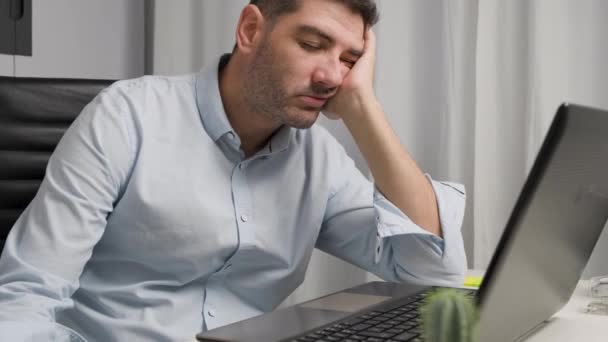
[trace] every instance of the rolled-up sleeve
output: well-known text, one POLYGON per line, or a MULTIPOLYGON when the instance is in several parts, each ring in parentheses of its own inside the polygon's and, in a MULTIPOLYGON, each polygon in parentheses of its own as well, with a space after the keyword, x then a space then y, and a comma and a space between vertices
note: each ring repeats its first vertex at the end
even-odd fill
POLYGON ((400 279, 416 280, 414 282, 448 285, 461 285, 467 267, 465 250, 461 232, 461 228, 464 216, 466 197, 464 186, 456 183, 434 181, 428 174, 427 176, 434 190, 437 202, 442 233, 441 238, 423 229, 416 224, 398 208, 383 196, 379 190, 375 187, 374 198, 374 206, 376 214, 378 235, 376 252, 374 258, 375 263, 387 262, 387 255, 392 255, 396 265, 395 275, 400 279))
POLYGON ((438 237, 416 225, 408 216, 382 195, 376 187, 359 172, 349 157, 337 158, 338 164, 333 172, 338 172, 342 175, 335 181, 334 190, 330 192, 324 220, 317 244, 317 248, 365 269, 388 281, 403 282, 418 284, 452 286, 461 285, 467 268, 466 257, 461 231, 466 199, 465 189, 461 184, 435 181, 427 175, 435 193, 441 223, 442 237, 438 237))

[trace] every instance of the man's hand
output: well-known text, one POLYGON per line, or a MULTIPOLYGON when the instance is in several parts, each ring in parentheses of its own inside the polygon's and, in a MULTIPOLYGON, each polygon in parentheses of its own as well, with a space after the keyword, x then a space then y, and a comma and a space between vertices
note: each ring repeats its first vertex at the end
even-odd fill
POLYGON ((365 34, 364 40, 365 40, 363 55, 357 61, 344 79, 338 91, 329 101, 323 111, 325 115, 332 119, 345 119, 345 116, 359 116, 367 112, 367 108, 376 101, 373 86, 374 72, 376 53, 376 45, 375 36, 372 30, 368 29, 365 34))
POLYGON ((375 184, 386 197, 420 227, 438 236, 442 236, 437 204, 433 188, 428 180, 407 151, 400 143, 399 139, 391 127, 383 111, 374 94, 373 85, 376 47, 374 33, 370 30, 366 30, 363 54, 347 74, 338 91, 329 101, 324 112, 330 118, 340 118, 349 130, 366 161, 374 177, 375 184))

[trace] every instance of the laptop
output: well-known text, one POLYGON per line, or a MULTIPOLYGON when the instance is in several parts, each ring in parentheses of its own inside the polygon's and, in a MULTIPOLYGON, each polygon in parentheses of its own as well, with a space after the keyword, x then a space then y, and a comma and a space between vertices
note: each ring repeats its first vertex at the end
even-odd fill
MULTIPOLYGON (((601 110, 565 103, 558 110, 507 223, 479 291, 467 293, 474 297, 480 313, 477 329, 478 340, 496 342, 518 340, 530 334, 566 304, 572 294, 608 218, 608 111, 601 110)), ((230 341, 422 341, 418 308, 432 287, 384 282, 371 282, 314 300, 198 334, 196 339, 209 342, 230 341)))

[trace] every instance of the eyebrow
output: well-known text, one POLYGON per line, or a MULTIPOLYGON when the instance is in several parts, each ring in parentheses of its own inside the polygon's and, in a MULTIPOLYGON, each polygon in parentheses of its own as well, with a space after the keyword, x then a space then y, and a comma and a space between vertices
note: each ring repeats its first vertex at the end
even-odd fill
MULTIPOLYGON (((321 30, 315 27, 307 25, 300 25, 296 30, 298 34, 310 34, 318 36, 322 39, 327 41, 331 44, 335 44, 335 40, 330 36, 321 30)), ((348 49, 348 53, 358 58, 362 56, 363 52, 357 49, 348 49)))

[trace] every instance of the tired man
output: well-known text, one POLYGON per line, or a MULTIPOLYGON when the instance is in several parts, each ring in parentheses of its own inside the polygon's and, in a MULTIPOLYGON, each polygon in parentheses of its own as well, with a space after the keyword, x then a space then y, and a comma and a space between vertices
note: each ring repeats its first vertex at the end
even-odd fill
POLYGON ((460 230, 464 209, 464 191, 460 185, 436 182, 424 175, 393 132, 372 89, 376 41, 370 28, 378 17, 372 0, 255 0, 243 9, 236 30, 236 49, 198 74, 178 77, 148 77, 118 82, 101 92, 80 114, 55 150, 38 194, 12 229, 0 261, 0 337, 17 336, 25 330, 37 336, 80 336, 89 341, 189 340, 197 333, 272 310, 302 283, 311 254, 315 247, 370 271, 388 281, 445 284, 458 284, 467 265, 460 230), (321 127, 313 126, 321 111, 344 122, 370 167, 376 182, 372 183, 361 174, 336 140, 321 127))

